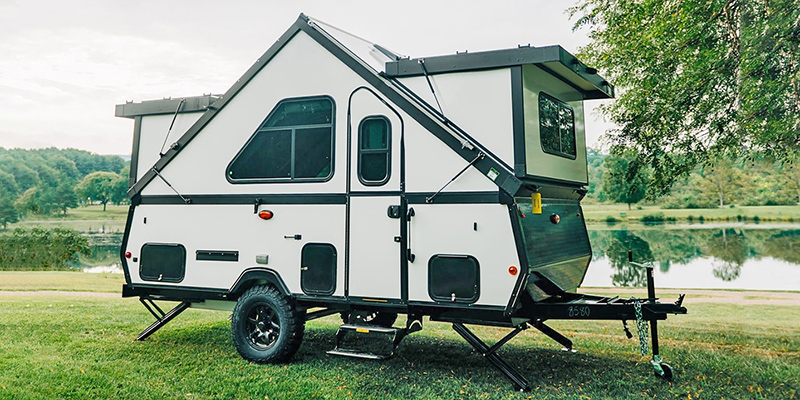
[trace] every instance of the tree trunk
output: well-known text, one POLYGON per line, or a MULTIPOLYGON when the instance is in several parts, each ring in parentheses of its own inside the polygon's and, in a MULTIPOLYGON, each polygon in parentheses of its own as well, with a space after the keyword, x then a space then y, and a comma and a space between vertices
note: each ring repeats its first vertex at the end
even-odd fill
POLYGON ((631 203, 627 203, 629 211, 630 210, 633 209, 631 207, 631 203))
POLYGON ((719 194, 719 207, 722 208, 724 207, 724 194, 725 193, 721 192, 719 194))
POLYGON ((102 202, 103 206, 103 210, 105 213, 106 209, 107 201, 103 201, 105 202, 102 202))

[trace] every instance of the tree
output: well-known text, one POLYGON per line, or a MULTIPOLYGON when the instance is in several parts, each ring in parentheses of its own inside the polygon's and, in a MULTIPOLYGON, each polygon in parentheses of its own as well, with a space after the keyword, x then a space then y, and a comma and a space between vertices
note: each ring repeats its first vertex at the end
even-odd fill
POLYGON ((98 171, 88 174, 76 187, 76 191, 80 194, 82 198, 92 201, 99 201, 103 206, 103 211, 106 211, 107 204, 112 198, 114 191, 114 181, 120 176, 114 173, 98 171))
POLYGON ((76 208, 78 205, 78 201, 77 196, 74 190, 74 185, 69 182, 63 182, 54 189, 48 192, 45 197, 47 202, 53 210, 59 210, 64 214, 66 214, 68 208, 76 208))
POLYGON ((794 193, 798 200, 798 204, 800 204, 800 165, 796 164, 793 164, 784 169, 783 176, 785 177, 786 183, 789 189, 794 191, 794 193))
POLYGON ((5 231, 9 223, 14 223, 18 221, 18 210, 14 207, 14 203, 11 196, 7 194, 0 194, 0 223, 5 231))
POLYGON ((635 162, 650 165, 654 174, 651 195, 667 192, 675 179, 686 175, 697 165, 719 155, 730 157, 763 153, 771 154, 780 160, 791 159, 800 153, 800 52, 800 9, 795 0, 659 0, 639 1, 617 0, 582 0, 569 11, 576 20, 575 29, 588 28, 591 42, 581 50, 581 57, 589 64, 599 69, 617 87, 617 100, 600 108, 620 128, 608 134, 611 150, 634 149, 638 156, 635 162))
POLYGON ((736 200, 735 195, 742 186, 745 180, 740 171, 734 167, 733 163, 725 159, 718 159, 713 164, 704 168, 702 177, 697 184, 700 192, 709 195, 714 195, 718 201, 719 207, 723 207, 727 202, 730 203, 736 200))
POLYGON ((628 204, 628 208, 631 209, 631 204, 636 203, 644 198, 647 190, 647 184, 648 176, 642 169, 641 165, 634 162, 635 156, 629 153, 616 156, 608 156, 604 163, 606 170, 603 176, 603 192, 611 199, 616 202, 628 204))

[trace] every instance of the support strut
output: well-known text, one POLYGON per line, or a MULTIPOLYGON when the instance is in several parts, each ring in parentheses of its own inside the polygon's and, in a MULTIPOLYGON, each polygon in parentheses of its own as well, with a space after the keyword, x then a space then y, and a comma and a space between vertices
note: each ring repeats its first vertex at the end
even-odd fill
POLYGON ((465 326, 461 323, 453 323, 451 327, 483 356, 502 372, 513 384, 516 390, 521 391, 531 391, 530 383, 517 371, 496 354, 497 350, 509 341, 520 332, 527 328, 527 324, 520 325, 490 348, 479 338, 465 326))
POLYGON ((180 303, 172 309, 165 313, 154 303, 152 299, 143 297, 139 300, 145 307, 156 319, 156 321, 141 332, 136 339, 138 341, 143 341, 188 308, 192 304, 185 301, 180 303))
POLYGON ((572 341, 550 327, 544 324, 542 320, 532 320, 531 322, 532 326, 539 330, 544 334, 557 342, 563 346, 565 351, 573 351, 573 345, 572 341))

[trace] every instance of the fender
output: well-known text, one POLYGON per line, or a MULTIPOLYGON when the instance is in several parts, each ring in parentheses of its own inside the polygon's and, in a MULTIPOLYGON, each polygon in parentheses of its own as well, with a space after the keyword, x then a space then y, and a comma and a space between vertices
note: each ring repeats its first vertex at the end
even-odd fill
POLYGON ((229 291, 229 293, 236 296, 254 284, 267 283, 275 286, 284 296, 293 296, 278 273, 272 269, 259 267, 245 269, 229 291))

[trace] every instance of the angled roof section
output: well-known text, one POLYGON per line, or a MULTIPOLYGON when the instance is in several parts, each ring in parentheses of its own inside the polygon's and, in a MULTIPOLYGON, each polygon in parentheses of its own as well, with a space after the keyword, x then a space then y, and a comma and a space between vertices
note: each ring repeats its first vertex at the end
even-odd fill
MULTIPOLYGON (((519 191, 523 184, 514 174, 513 170, 501 160, 450 121, 430 110, 430 106, 406 91, 402 85, 375 68, 351 51, 324 29, 321 24, 301 14, 296 21, 247 71, 222 97, 209 106, 207 110, 165 154, 127 192, 135 204, 141 192, 193 139, 261 70, 299 31, 304 32, 376 89, 380 93, 420 124, 466 161, 496 184, 501 191, 513 196, 519 191)), ((387 54, 381 48, 376 48, 380 53, 387 54)))
POLYGON ((493 69, 532 64, 546 69, 583 93, 585 99, 601 99, 614 97, 614 87, 602 77, 598 75, 596 70, 587 66, 560 46, 554 45, 543 47, 532 47, 528 46, 510 49, 427 57, 392 61, 386 63, 386 76, 399 78, 406 77, 421 76, 426 73, 430 75, 459 72, 493 69))

